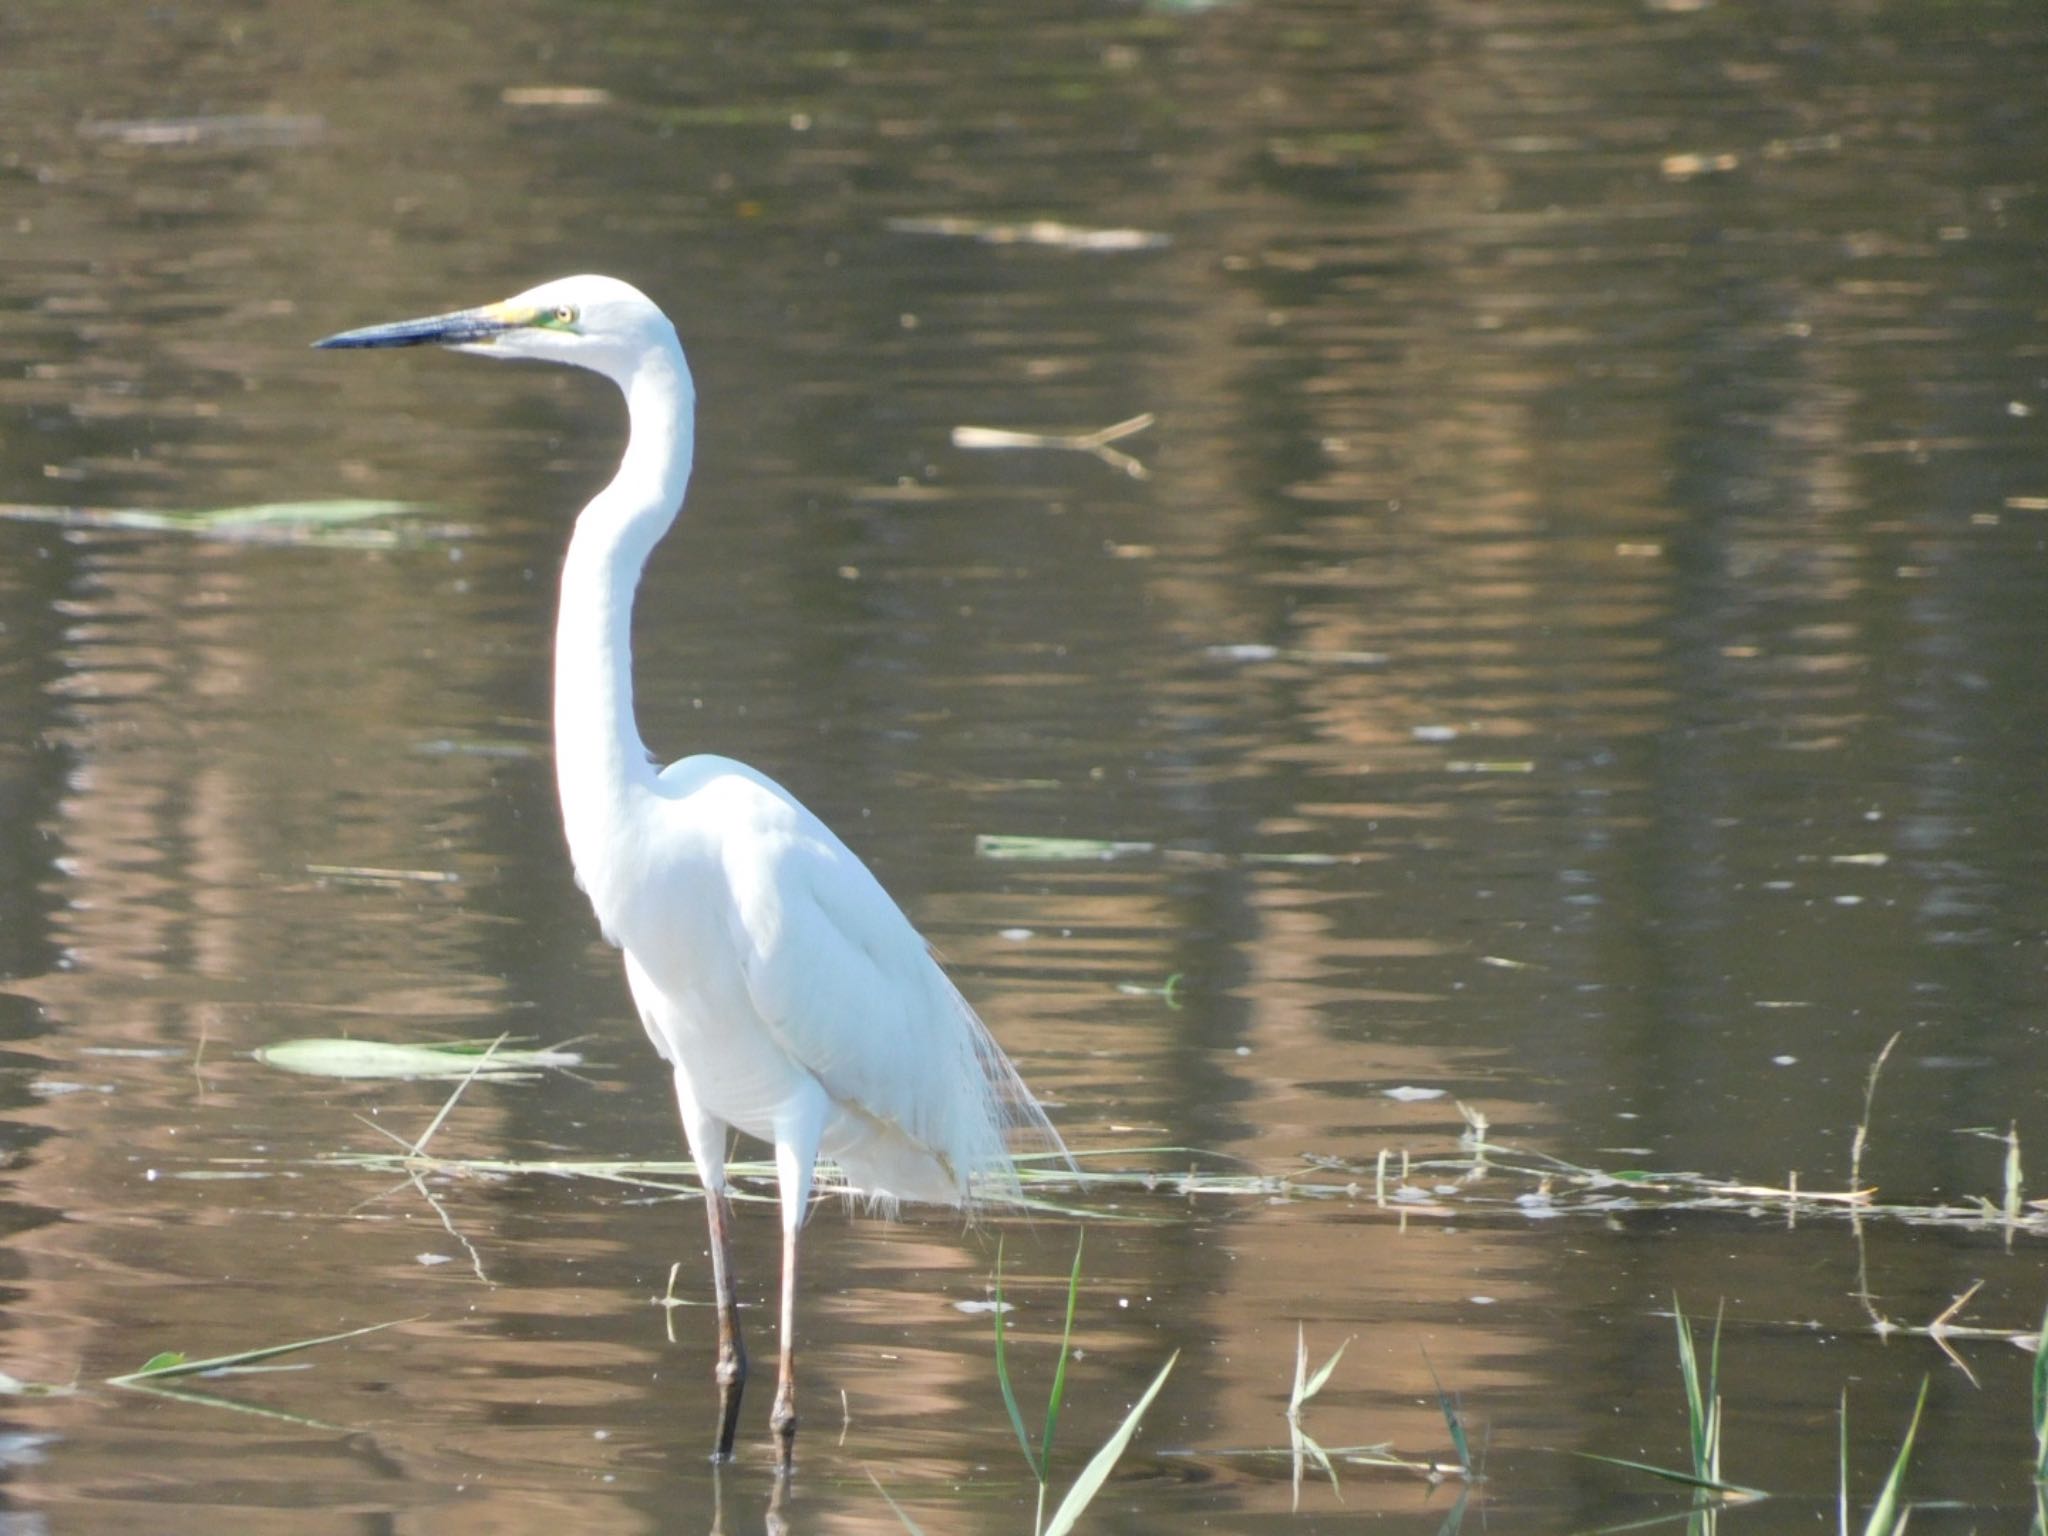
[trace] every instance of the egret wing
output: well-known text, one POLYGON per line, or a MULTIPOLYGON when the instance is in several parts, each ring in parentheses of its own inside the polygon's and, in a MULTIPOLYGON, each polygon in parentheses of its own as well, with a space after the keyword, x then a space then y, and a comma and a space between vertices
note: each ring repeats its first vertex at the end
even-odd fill
POLYGON ((1059 1140, 1013 1067, 932 957, 924 941, 865 865, 822 822, 773 782, 747 771, 747 792, 730 785, 719 852, 730 902, 731 936, 754 1012, 785 1052, 816 1078, 840 1113, 899 1134, 933 1159, 959 1199, 970 1198, 969 1181, 978 1174, 998 1193, 1015 1190, 1006 1133, 1021 1126, 1041 1145, 1059 1149, 1059 1140))

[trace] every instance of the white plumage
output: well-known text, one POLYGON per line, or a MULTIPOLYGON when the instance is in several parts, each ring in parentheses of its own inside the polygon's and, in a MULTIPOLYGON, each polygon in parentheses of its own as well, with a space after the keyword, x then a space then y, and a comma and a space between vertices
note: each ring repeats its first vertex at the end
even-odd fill
POLYGON ((820 1154, 837 1162, 852 1186, 880 1203, 909 1199, 964 1207, 1018 1194, 1009 1141, 1017 1133, 1063 1155, 1059 1138, 1017 1073, 869 869, 816 817, 764 774, 722 757, 694 755, 656 773, 633 719, 630 648, 632 599, 647 558, 680 509, 693 458, 694 384, 672 324, 640 291, 614 279, 583 275, 546 284, 497 305, 343 333, 317 344, 326 348, 438 344, 487 356, 535 358, 578 365, 609 376, 625 394, 631 426, 619 471, 579 516, 563 569, 555 655, 555 748, 558 785, 573 866, 608 939, 623 950, 629 985, 648 1035, 671 1068, 683 1128, 705 1187, 720 1317, 718 1456, 730 1455, 746 1368, 732 1283, 724 1159, 729 1126, 774 1145, 784 1230, 781 1365, 773 1423, 782 1467, 790 1465, 795 1430, 793 1344, 797 1240, 820 1154))

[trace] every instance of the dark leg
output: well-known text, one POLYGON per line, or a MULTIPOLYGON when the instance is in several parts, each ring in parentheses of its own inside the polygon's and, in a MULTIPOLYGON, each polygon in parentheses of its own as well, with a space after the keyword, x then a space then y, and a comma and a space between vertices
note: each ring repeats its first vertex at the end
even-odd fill
POLYGON ((769 1423, 777 1443, 779 1472, 785 1475, 793 1469, 793 1450, 798 1421, 795 1400, 794 1337, 798 1236, 795 1226, 786 1224, 783 1249, 779 1374, 777 1392, 769 1423))
POLYGON ((740 1328, 733 1279, 729 1206, 722 1190, 707 1190, 705 1198, 711 1243, 711 1256, 718 1317, 718 1356, 714 1375, 719 1388, 720 1426, 714 1460, 723 1461, 731 1458, 747 1371, 747 1359, 740 1328))

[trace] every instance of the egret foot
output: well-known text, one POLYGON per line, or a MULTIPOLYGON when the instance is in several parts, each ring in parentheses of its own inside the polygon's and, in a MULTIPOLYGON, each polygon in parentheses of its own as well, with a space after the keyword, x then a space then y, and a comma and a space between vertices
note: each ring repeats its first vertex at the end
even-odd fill
POLYGON ((735 1329, 728 1336, 725 1328, 721 1327, 720 1354, 713 1373, 719 1392, 720 1427, 714 1461, 731 1460, 747 1372, 747 1362, 744 1346, 735 1329))

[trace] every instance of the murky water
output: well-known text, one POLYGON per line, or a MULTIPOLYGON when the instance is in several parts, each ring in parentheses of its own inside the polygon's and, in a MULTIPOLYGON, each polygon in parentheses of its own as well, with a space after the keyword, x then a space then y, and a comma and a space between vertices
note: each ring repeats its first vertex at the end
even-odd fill
MULTIPOLYGON (((1724 1307, 1725 1475, 1778 1496, 1727 1515, 1731 1529, 1807 1530, 1832 1518, 1838 1402, 1848 1392, 1856 1495, 1874 1495, 1926 1376, 1931 1396, 1908 1479, 1917 1529, 2021 1529, 2033 1506, 2025 1333, 2045 1302, 2040 1208, 2048 847, 2040 701, 2048 688, 2048 20, 2037 5, 1559 4, 1537 7, 1319 5, 696 9, 478 4, 392 9, 14 6, 0 20, 0 502, 169 512, 390 497, 419 509, 375 523, 106 528, 0 518, 0 999, 6 1373, 0 1433, 8 1531, 746 1530, 770 1512, 765 1389, 749 1403, 742 1460, 714 1478, 700 1209, 635 1186, 535 1173, 404 1175, 345 1161, 421 1134, 449 1086, 298 1078, 250 1054, 292 1037, 576 1039, 581 1069, 468 1090, 432 1145, 450 1159, 675 1158, 673 1111, 560 848, 544 728, 552 582, 570 518, 616 453, 618 408, 595 380, 445 357, 313 355, 304 343, 338 327, 490 299, 580 268, 632 277, 675 314, 700 379, 702 456, 689 514, 650 572, 638 630, 643 730, 660 751, 721 750, 771 770, 849 838, 932 937, 1093 1168, 1215 1176, 1060 1196, 1091 1209, 1059 1485, 1177 1348, 1180 1363, 1093 1516, 1093 1529, 1584 1528, 1684 1509, 1684 1492, 1572 1452, 1682 1465, 1685 1419, 1669 1310, 1724 1307), (1458 1396, 1487 1477, 1476 1489, 1348 1463, 1293 1490, 1285 1409, 1299 1327, 1314 1365, 1353 1340, 1303 1424, 1321 1445, 1451 1456, 1432 1375, 1458 1396), (1848 1221, 1820 1201, 1536 1181, 1531 1159, 1842 1192, 1872 1062, 1894 1034, 1860 1171, 1881 1203, 1949 1214, 1848 1221), (170 1348, 197 1358, 383 1323, 396 1326, 155 1397, 99 1384, 170 1348), (1079 452, 956 449, 956 426, 1081 434, 1144 412, 1157 424, 1115 444, 1149 474, 1079 452), (989 836, 1129 843, 1111 858, 997 860, 989 836), (1489 1121, 1490 1175, 1399 1165, 1470 1157, 1459 1102, 1489 1121), (1916 1328, 1981 1279, 1947 1351, 1916 1328), (2017 1221, 1997 1219, 2013 1130, 2023 1167, 2017 1221)), ((807 1232, 803 1468, 775 1515, 794 1529, 900 1530, 869 1471, 930 1531, 1027 1530, 1034 1497, 995 1385, 986 1298, 996 1238, 932 1213, 885 1225, 824 1207, 807 1232)), ((1027 1417, 1046 1388, 1077 1222, 1048 1215, 1002 1227, 1027 1417)), ((777 1239, 765 1208, 745 1208, 738 1257, 765 1358, 777 1239)))

